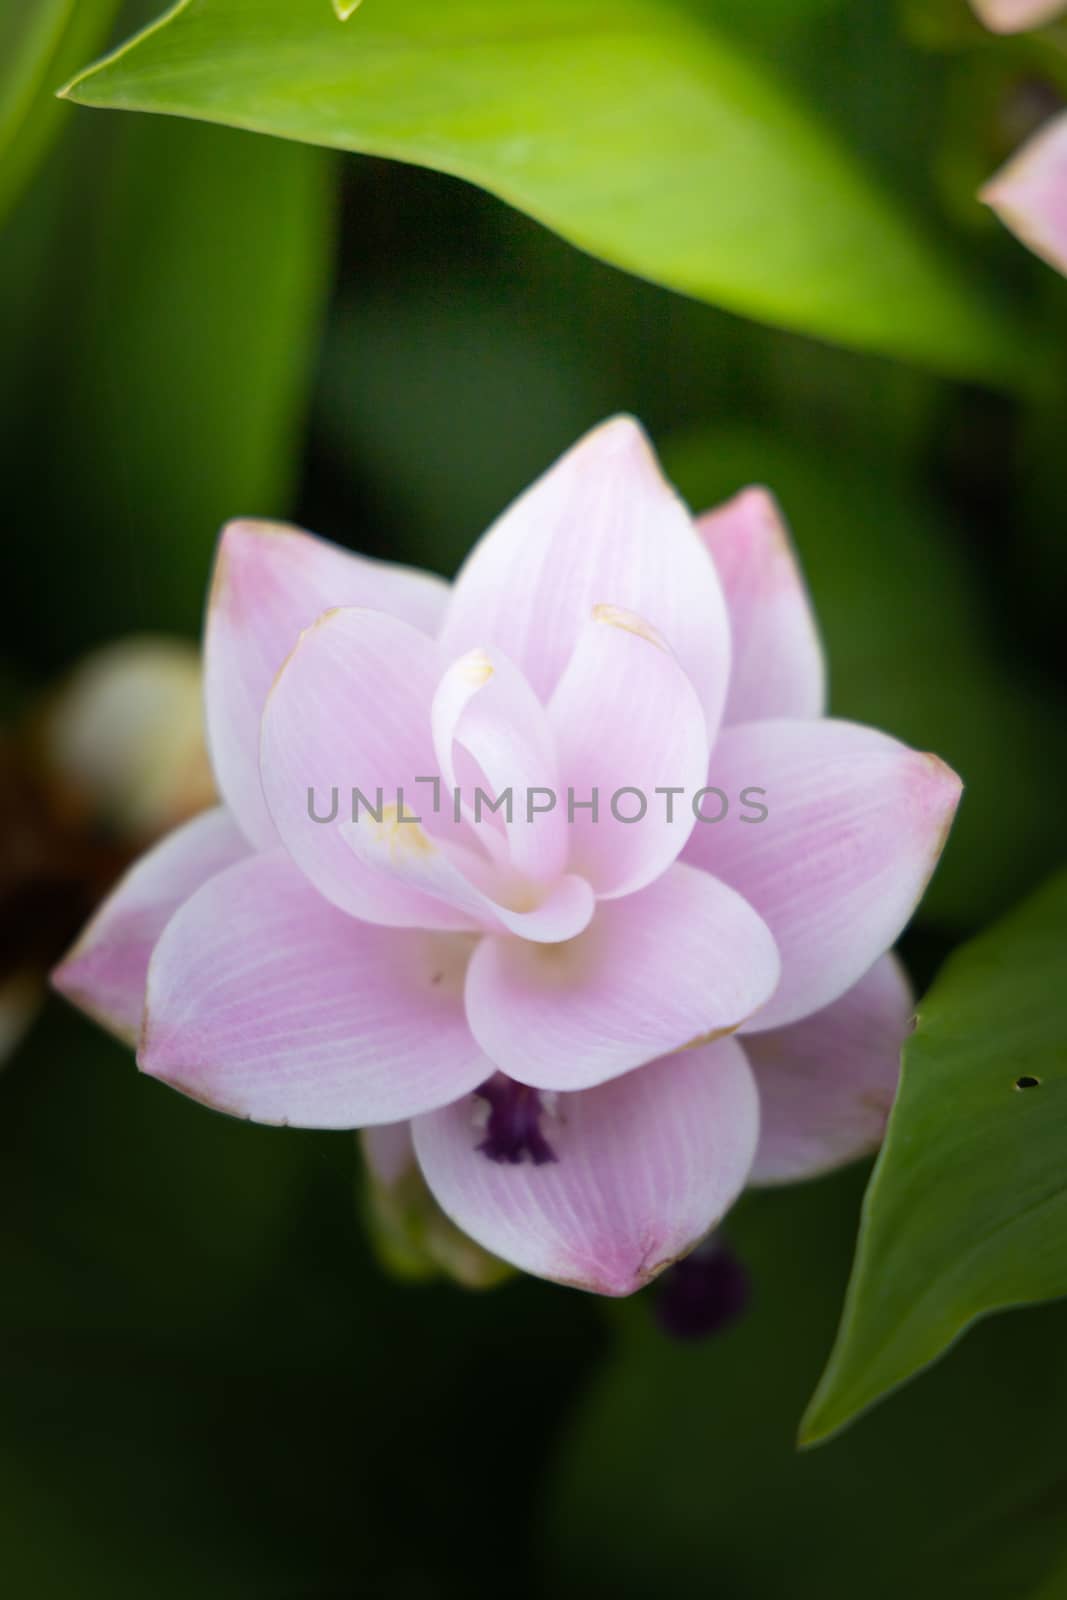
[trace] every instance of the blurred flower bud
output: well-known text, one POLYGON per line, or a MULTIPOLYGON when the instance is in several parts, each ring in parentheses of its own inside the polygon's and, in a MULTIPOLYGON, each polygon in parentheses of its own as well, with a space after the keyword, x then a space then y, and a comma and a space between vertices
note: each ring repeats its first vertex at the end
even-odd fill
POLYGON ((196 648, 182 640, 145 636, 119 641, 86 657, 60 687, 29 707, 18 726, 0 735, 0 1065, 9 1058, 36 1014, 44 997, 46 974, 134 856, 167 831, 213 803, 215 794, 203 733, 200 660, 196 648))
POLYGON ((973 8, 980 21, 990 30, 999 33, 1016 33, 1038 28, 1053 20, 1065 9, 1064 0, 971 0, 973 8))
POLYGON ((446 1276, 468 1289, 492 1288, 513 1275, 514 1269, 481 1248, 449 1220, 429 1191, 416 1160, 408 1122, 369 1127, 359 1135, 364 1162, 364 1209, 372 1242, 382 1266, 399 1277, 418 1280, 446 1276))
POLYGON ((67 794, 69 804, 90 822, 135 845, 151 840, 214 802, 215 790, 204 741, 200 658, 196 648, 182 640, 147 636, 123 639, 86 657, 56 694, 37 731, 44 765, 67 794))

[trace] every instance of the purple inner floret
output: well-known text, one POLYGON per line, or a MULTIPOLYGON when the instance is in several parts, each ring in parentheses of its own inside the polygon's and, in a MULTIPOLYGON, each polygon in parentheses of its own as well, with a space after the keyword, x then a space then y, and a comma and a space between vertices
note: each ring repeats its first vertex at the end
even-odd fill
POLYGON ((498 1163, 520 1164, 527 1154, 536 1166, 556 1162, 558 1158, 541 1131, 540 1120, 545 1111, 538 1091, 497 1073, 476 1089, 475 1094, 487 1101, 490 1107, 485 1139, 476 1147, 490 1159, 498 1163))

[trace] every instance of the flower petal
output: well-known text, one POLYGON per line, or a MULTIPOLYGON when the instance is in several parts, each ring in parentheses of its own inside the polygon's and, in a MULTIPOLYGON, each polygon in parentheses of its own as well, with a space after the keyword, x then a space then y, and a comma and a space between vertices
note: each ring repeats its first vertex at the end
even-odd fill
POLYGON ((461 844, 432 838, 417 824, 384 815, 380 824, 363 812, 356 823, 339 824, 341 834, 368 872, 385 878, 384 891, 391 894, 399 884, 442 901, 441 918, 447 919, 451 907, 451 925, 492 932, 507 929, 527 939, 551 943, 573 938, 587 927, 595 910, 595 895, 585 879, 566 873, 528 903, 517 896, 511 904, 492 865, 461 844))
POLYGON ((999 33, 1014 33, 1038 28, 1058 15, 1065 9, 1064 0, 971 0, 972 6, 980 21, 992 31, 999 33))
POLYGON ((439 670, 433 641, 410 625, 379 612, 355 609, 329 611, 301 636, 270 693, 262 722, 261 773, 264 793, 281 840, 311 882, 333 903, 360 918, 390 926, 466 928, 477 926, 467 913, 407 882, 403 871, 381 870, 395 851, 398 866, 434 830, 454 833, 445 811, 431 816, 434 788, 415 781, 437 775, 428 712, 439 670), (374 868, 347 843, 341 825, 352 818, 354 789, 380 817, 389 845, 374 868), (309 794, 314 795, 316 819, 311 816, 309 794), (425 817, 425 829, 411 818, 425 817))
POLYGON ((980 192, 979 198, 993 209, 1000 219, 1024 244, 1061 273, 1067 274, 1067 112, 1062 112, 1038 130, 980 192))
POLYGON ((825 710, 825 660, 810 601, 787 528, 773 495, 757 486, 744 490, 723 506, 700 517, 696 524, 714 560, 726 597, 732 640, 731 674, 723 721, 729 724, 773 717, 815 718, 825 710))
POLYGON ((500 651, 478 648, 457 659, 445 672, 435 692, 431 714, 434 745, 441 774, 450 793, 460 787, 469 818, 489 848, 499 840, 516 872, 534 880, 552 880, 565 868, 568 846, 566 815, 556 803, 544 810, 545 796, 556 797, 559 785, 555 742, 546 711, 519 670, 500 651), (495 815, 485 810, 475 794, 479 787, 490 801, 502 801, 506 809, 495 815))
POLYGON ((878 1148, 898 1083, 901 1049, 910 1029, 914 1007, 911 987, 895 956, 888 954, 880 958, 863 978, 831 1005, 789 1027, 746 1036, 743 1044, 760 1093, 760 1138, 750 1182, 764 1184, 795 1181, 825 1172, 878 1148))
POLYGON ((248 854, 248 843, 225 808, 215 808, 193 819, 167 836, 133 865, 97 911, 71 951, 52 974, 52 985, 93 1019, 131 1045, 137 1044, 141 1026, 149 961, 157 941, 176 910, 206 882, 248 854))
POLYGON ((546 703, 570 656, 580 629, 596 603, 626 607, 648 620, 667 640, 698 690, 711 731, 718 725, 729 676, 729 636, 725 605, 714 567, 695 532, 689 513, 664 478, 644 433, 630 417, 619 417, 592 431, 513 504, 472 550, 454 585, 441 636, 448 659, 480 645, 505 649, 546 703))
POLYGON ((205 628, 205 686, 208 741, 219 789, 252 843, 268 849, 278 841, 259 785, 259 723, 272 683, 302 631, 331 606, 359 606, 385 611, 430 634, 436 630, 447 595, 447 584, 433 575, 361 557, 283 524, 246 520, 229 523, 221 536, 205 628))
POLYGON ((559 809, 569 820, 570 864, 603 896, 625 895, 653 881, 676 859, 695 823, 690 798, 705 780, 709 747, 706 724, 697 693, 665 641, 640 617, 611 605, 597 605, 580 633, 574 653, 552 697, 548 713, 555 732, 566 795, 560 794, 559 809), (585 808, 595 793, 597 815, 585 808))
POLYGON ((510 1078, 542 1089, 571 1090, 594 1086, 706 1035, 735 1029, 772 995, 779 972, 774 941, 761 919, 739 896, 707 874, 677 864, 648 888, 623 899, 600 902, 587 932, 565 944, 535 945, 514 939, 489 937, 477 948, 468 971, 466 1003, 471 1029, 489 1058, 510 1078))
POLYGON ((205 885, 170 921, 150 963, 140 1064, 144 1071, 221 1110, 258 1121, 327 1128, 347 1128, 402 1119, 445 1103, 483 1081, 490 1069, 475 1044, 464 1019, 461 988, 471 942, 461 936, 391 930, 360 923, 322 900, 281 850, 246 860, 205 885))
POLYGON ((782 961, 781 981, 772 1000, 746 1026, 746 1031, 783 1026, 824 1007, 844 993, 896 939, 915 909, 940 855, 961 793, 960 779, 936 757, 914 752, 885 734, 843 721, 768 720, 724 729, 713 753, 709 780, 729 799, 729 811, 721 823, 697 824, 684 856, 735 887, 761 915, 773 931, 782 961), (752 820, 756 805, 766 810, 763 820, 752 820))
POLYGON ((560 1095, 552 1116, 542 1122, 557 1159, 547 1163, 496 1164, 476 1148, 481 1139, 471 1097, 413 1122, 416 1151, 427 1181, 443 1210, 484 1248, 537 1276, 605 1295, 622 1296, 640 1289, 711 1229, 740 1193, 749 1169, 758 1133, 758 1097, 740 1046, 726 1039, 661 1060, 593 1089, 560 1095))

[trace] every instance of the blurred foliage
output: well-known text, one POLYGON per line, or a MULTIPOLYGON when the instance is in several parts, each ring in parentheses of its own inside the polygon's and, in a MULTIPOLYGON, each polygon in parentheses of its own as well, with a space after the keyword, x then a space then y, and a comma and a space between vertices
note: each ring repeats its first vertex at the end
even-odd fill
POLYGON ((1017 383, 1042 355, 1027 333, 927 236, 922 220, 898 210, 818 122, 780 90, 770 69, 753 65, 711 23, 707 5, 693 18, 667 0, 539 0, 534 13, 486 0, 400 0, 364 8, 342 31, 324 6, 294 8, 290 0, 200 0, 177 5, 147 31, 72 83, 70 94, 82 104, 171 113, 423 164, 468 178, 557 229, 575 244, 657 282, 770 322, 905 356, 955 374, 1017 383))
POLYGON ((123 1051, 59 1012, 48 1019, 4 1082, 0 1136, 0 1262, 4 1287, 0 1527, 6 1592, 39 1600, 219 1597, 328 1595, 469 1596, 472 1564, 490 1574, 517 1569, 510 1591, 533 1600, 536 1532, 516 1508, 532 1503, 548 1452, 601 1344, 594 1303, 526 1280, 486 1297, 448 1288, 402 1289, 380 1274, 357 1224, 351 1185, 352 1138, 264 1129, 217 1116, 136 1075, 123 1051))
POLYGON ((55 98, 54 91, 88 54, 101 47, 118 10, 120 0, 34 0, 32 5, 22 0, 6 0, 0 7, 0 221, 17 198, 69 111, 55 98))
POLYGON ((983 1323, 945 1363, 823 1450, 796 1452, 795 1424, 825 1352, 847 1271, 863 1172, 853 1172, 782 1191, 765 1191, 746 1200, 727 1229, 754 1279, 753 1309, 746 1319, 716 1341, 694 1347, 665 1344, 639 1301, 616 1311, 619 1342, 576 1417, 549 1500, 549 1592, 578 1593, 582 1574, 596 1573, 598 1587, 625 1600, 662 1595, 810 1596, 828 1600, 971 1597, 1023 1600, 1037 1589, 1063 1547, 1067 1492, 1061 1439, 1067 1418, 1067 1376, 1061 1358, 1067 1311, 1062 1305, 983 1323))
POLYGON ((269 514, 287 502, 296 465, 292 442, 306 405, 310 364, 328 282, 331 236, 330 160, 314 151, 160 119, 79 119, 0 240, 0 337, 7 357, 0 409, 0 472, 29 530, 47 527, 49 538, 26 537, 15 581, 12 639, 28 659, 47 666, 56 658, 47 641, 62 641, 62 658, 110 634, 142 627, 196 629, 203 601, 204 579, 219 524, 234 512, 269 514), (56 583, 57 567, 76 581, 56 583))
POLYGON ((805 1441, 820 1441, 936 1357, 978 1316, 1008 1306, 1067 1294, 1067 1192, 1063 1158, 1067 1137, 1067 1000, 1063 984, 1064 952, 1067 948, 1067 874, 1062 874, 1016 913, 956 953, 921 1004, 917 1029, 904 1048, 901 1087, 865 1202, 856 1264, 836 1348, 802 1425, 805 1441))
MULTIPOLYGON (((675 0, 678 27, 720 30, 722 61, 739 54, 817 113, 828 140, 864 171, 862 213, 914 218, 1039 329, 1042 370, 1024 398, 997 395, 734 317, 601 264, 479 189, 416 166, 352 159, 184 121, 57 107, 58 59, 42 70, 31 112, 53 126, 0 168, 14 206, 0 233, 0 444, 9 530, 6 700, 120 631, 196 628, 217 524, 232 514, 289 515, 356 548, 450 572, 499 509, 587 426, 621 408, 644 417, 688 495, 703 505, 754 479, 775 489, 793 526, 829 647, 833 709, 938 751, 962 771, 968 792, 948 853, 904 952, 922 984, 954 945, 1018 899, 1061 860, 1063 510, 1067 288, 984 215, 970 191, 1064 82, 1047 41, 990 40, 953 0, 954 23, 905 32, 890 0, 675 0)), ((6 1587, 19 1597, 390 1595, 414 1600, 588 1593, 814 1597, 921 1592, 1052 1600, 1065 1575, 1063 1307, 1026 1310, 981 1324, 948 1359, 825 1449, 797 1456, 794 1431, 832 1341, 856 1227, 863 1172, 746 1201, 728 1231, 757 1282, 754 1313, 716 1343, 693 1349, 665 1343, 641 1302, 611 1308, 526 1280, 476 1297, 442 1284, 398 1285, 377 1268, 353 1199, 353 1140, 232 1124, 139 1077, 125 1054, 55 1007, 0 1079, 0 1543, 6 1587)), ((315 15, 339 52, 350 29, 388 30, 400 7, 369 0, 343 25, 325 0, 285 0, 295 30, 315 15)), ((876 343, 931 358, 935 313, 912 305, 885 256, 899 327, 876 343)), ((724 215, 711 183, 691 200, 692 224, 714 234, 724 215)), ((158 8, 146 0, 122 15, 119 38, 158 8)), ((637 94, 612 106, 630 140, 637 94)), ((434 7, 442 30, 463 9, 434 7)))

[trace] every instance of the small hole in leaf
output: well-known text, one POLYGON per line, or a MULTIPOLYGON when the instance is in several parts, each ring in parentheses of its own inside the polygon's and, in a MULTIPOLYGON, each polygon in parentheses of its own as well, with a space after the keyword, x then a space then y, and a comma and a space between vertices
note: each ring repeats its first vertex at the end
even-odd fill
POLYGON ((1041 1080, 1037 1077, 1029 1075, 1024 1075, 1016 1079, 1015 1088, 1019 1090, 1031 1089, 1040 1085, 1041 1080))

